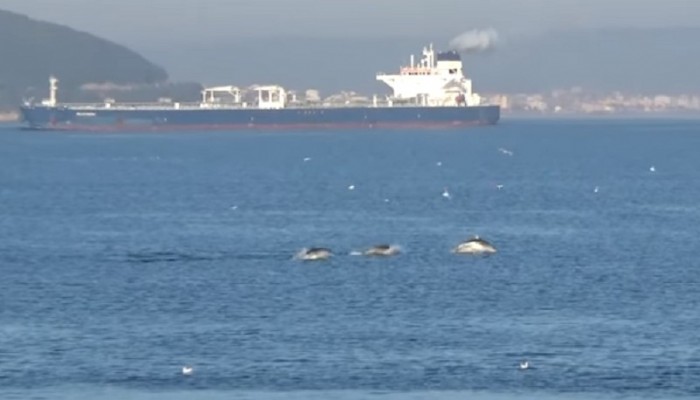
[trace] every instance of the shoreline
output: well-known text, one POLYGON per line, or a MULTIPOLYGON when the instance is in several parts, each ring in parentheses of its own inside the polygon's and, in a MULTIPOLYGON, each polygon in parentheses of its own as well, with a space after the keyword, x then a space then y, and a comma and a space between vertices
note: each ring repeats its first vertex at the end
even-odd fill
POLYGON ((608 113, 546 113, 512 112, 505 112, 501 111, 501 118, 508 117, 518 119, 554 119, 558 120, 583 119, 599 120, 614 119, 700 119, 700 112, 630 112, 608 113))
POLYGON ((0 111, 0 123, 13 122, 19 122, 20 120, 20 116, 18 112, 14 111, 0 111))

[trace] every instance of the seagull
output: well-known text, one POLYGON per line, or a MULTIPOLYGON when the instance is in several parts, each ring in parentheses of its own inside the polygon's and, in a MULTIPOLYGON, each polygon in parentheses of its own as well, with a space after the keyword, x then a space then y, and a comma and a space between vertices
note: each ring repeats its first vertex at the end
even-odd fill
POLYGON ((441 167, 442 166, 442 162, 440 161, 439 160, 436 164, 436 166, 441 167))
POLYGON ((236 205, 232 206, 229 208, 232 210, 237 210, 238 208, 238 206, 236 205))
POLYGON ((182 369, 182 374, 186 376, 192 375, 194 371, 194 368, 191 366, 183 366, 182 369))
POLYGON ((656 170, 654 166, 652 166, 649 168, 650 172, 656 172, 656 170))
POLYGON ((445 187, 443 192, 442 195, 445 198, 450 199, 451 197, 451 196, 447 188, 445 187))
POLYGON ((499 191, 500 190, 505 186, 501 184, 497 184, 496 187, 499 191))
POLYGON ((355 188, 355 186, 351 184, 351 185, 348 186, 348 190, 354 190, 355 188))
POLYGON ((599 188, 597 185, 594 189, 594 193, 598 193, 599 189, 599 188))
POLYGON ((504 148, 500 148, 497 150, 503 154, 510 156, 513 156, 513 151, 504 148))
POLYGON ((530 368, 529 363, 528 361, 522 361, 519 366, 520 370, 526 370, 530 368))
POLYGON ((305 162, 311 161, 311 157, 306 157, 302 160, 305 162))

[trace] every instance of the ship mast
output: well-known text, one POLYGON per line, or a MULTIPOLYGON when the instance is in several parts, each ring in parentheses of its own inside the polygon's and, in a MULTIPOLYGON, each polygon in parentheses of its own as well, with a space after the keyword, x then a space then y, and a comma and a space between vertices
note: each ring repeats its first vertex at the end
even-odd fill
POLYGON ((50 83, 50 87, 49 100, 48 105, 51 107, 55 107, 57 104, 58 80, 55 76, 50 76, 49 83, 50 83))

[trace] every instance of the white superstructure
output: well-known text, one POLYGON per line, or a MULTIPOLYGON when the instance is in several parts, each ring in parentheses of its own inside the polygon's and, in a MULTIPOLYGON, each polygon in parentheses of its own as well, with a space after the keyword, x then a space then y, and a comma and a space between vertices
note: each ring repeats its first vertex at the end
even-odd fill
POLYGON ((221 86, 205 88, 202 92, 202 100, 200 104, 200 108, 219 108, 229 106, 251 107, 262 109, 278 109, 285 108, 287 103, 287 96, 291 97, 292 102, 297 98, 295 92, 287 92, 282 86, 276 85, 253 85, 245 89, 242 89, 236 86, 221 86))
POLYGON ((420 105, 429 106, 476 106, 480 104, 480 96, 472 91, 472 81, 464 76, 461 58, 458 53, 453 51, 441 53, 436 53, 431 45, 423 49, 423 57, 418 63, 414 63, 414 55, 411 56, 410 66, 401 67, 399 74, 387 74, 381 73, 377 74, 376 79, 385 83, 393 89, 393 96, 391 97, 394 101, 413 102, 420 105))

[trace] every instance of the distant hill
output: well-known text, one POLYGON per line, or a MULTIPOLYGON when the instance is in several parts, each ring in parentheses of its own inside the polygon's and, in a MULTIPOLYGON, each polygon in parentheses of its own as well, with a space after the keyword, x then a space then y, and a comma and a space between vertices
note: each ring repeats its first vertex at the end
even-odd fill
POLYGON ((49 75, 56 75, 60 80, 61 93, 64 98, 76 94, 79 86, 85 83, 152 84, 167 81, 168 75, 164 69, 154 64, 135 52, 115 43, 61 25, 33 20, 22 15, 0 10, 0 106, 5 108, 19 104, 23 97, 34 96, 46 96, 49 75))

